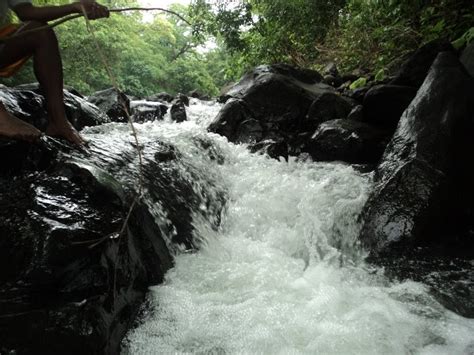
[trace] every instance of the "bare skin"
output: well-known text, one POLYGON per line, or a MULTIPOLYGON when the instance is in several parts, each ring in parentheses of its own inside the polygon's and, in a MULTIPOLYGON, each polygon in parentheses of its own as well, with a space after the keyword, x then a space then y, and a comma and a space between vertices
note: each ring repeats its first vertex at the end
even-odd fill
POLYGON ((8 138, 20 140, 24 140, 30 142, 35 142, 41 137, 42 133, 38 129, 31 125, 15 117, 9 113, 0 102, 0 135, 8 138))
MULTIPOLYGON (((15 38, 6 41, 4 46, 0 53, 0 67, 5 67, 27 56, 32 55, 35 75, 44 92, 50 121, 46 133, 51 136, 63 138, 76 145, 82 146, 85 142, 67 119, 63 99, 63 77, 62 64, 57 39, 53 30, 45 29, 30 34, 20 38, 15 38)), ((107 8, 89 0, 83 2, 60 6, 36 7, 30 4, 21 4, 14 8, 15 14, 27 24, 20 31, 33 29, 44 26, 46 21, 51 21, 75 13, 82 13, 84 8, 90 19, 108 17, 109 13, 107 8)), ((22 122, 6 112, 2 105, 0 112, 0 135, 32 141, 37 135, 32 126, 25 123, 21 125, 18 121, 22 122)))

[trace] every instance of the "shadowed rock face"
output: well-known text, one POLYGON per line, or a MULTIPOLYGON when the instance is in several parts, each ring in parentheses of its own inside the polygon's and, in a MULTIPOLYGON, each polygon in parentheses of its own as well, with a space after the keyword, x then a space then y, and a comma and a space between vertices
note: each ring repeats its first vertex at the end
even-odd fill
POLYGON ((363 106, 363 121, 369 123, 377 127, 387 129, 393 133, 398 124, 399 121, 402 114, 414 98, 417 92, 415 88, 405 86, 391 85, 378 85, 371 88, 364 97, 363 106))
POLYGON ((443 227, 464 229, 472 216, 472 202, 473 195, 471 166, 473 162, 473 142, 472 138, 474 114, 474 81, 467 73, 453 53, 446 52, 439 54, 415 99, 404 113, 394 136, 389 144, 375 173, 375 188, 363 212, 363 226, 361 234, 362 243, 374 255, 411 247, 417 243, 433 245, 444 241, 437 238, 443 231, 443 227))

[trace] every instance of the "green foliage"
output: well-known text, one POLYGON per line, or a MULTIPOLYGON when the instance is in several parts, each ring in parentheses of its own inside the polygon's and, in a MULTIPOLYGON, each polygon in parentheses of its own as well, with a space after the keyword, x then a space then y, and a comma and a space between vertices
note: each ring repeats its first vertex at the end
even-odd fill
POLYGON ((254 0, 240 1, 218 0, 213 2, 202 0, 194 0, 192 7, 194 16, 192 20, 200 22, 199 28, 219 38, 228 50, 240 57, 235 62, 240 68, 247 68, 265 62, 287 62, 303 66, 311 64, 317 57, 318 53, 315 47, 316 42, 323 40, 328 29, 346 0, 329 1, 325 0, 254 0))
POLYGON ((367 83, 367 78, 364 77, 360 77, 351 84, 349 88, 352 90, 353 90, 364 87, 367 83))
MULTIPOLYGON (((203 37, 193 36, 191 27, 174 16, 158 13, 144 21, 142 12, 131 13, 113 14, 109 18, 91 22, 97 41, 107 57, 107 61, 118 83, 125 92, 140 97, 163 91, 173 94, 195 90, 208 95, 216 95, 219 91, 216 83, 222 84, 222 78, 210 75, 219 75, 208 62, 208 54, 212 59, 215 65, 224 66, 216 61, 225 61, 225 55, 217 57, 202 51, 198 47, 207 39, 203 37)), ((77 19, 58 26, 55 30, 59 40, 63 62, 65 84, 72 86, 86 95, 113 85, 98 54, 96 45, 86 27, 83 19, 77 19)), ((14 77, 1 81, 7 85, 15 85, 35 81, 31 62, 14 77)), ((131 7, 139 4, 124 0, 122 1, 108 1, 110 7, 131 7)), ((36 0, 37 5, 68 3, 68 0, 58 0, 52 1, 36 0)), ((187 7, 175 4, 172 9, 186 17, 187 7)))
POLYGON ((388 68, 395 67, 405 55, 427 42, 439 38, 454 39, 459 37, 474 24, 474 14, 472 7, 471 0, 441 0, 436 2, 424 0, 349 0, 347 5, 340 14, 339 19, 329 32, 326 40, 322 45, 325 49, 324 55, 321 60, 334 60, 345 70, 351 70, 361 68, 374 72, 382 68, 388 68))
POLYGON ((453 47, 457 49, 459 49, 470 43, 474 38, 474 27, 472 27, 461 36, 461 37, 456 40, 452 42, 453 47))

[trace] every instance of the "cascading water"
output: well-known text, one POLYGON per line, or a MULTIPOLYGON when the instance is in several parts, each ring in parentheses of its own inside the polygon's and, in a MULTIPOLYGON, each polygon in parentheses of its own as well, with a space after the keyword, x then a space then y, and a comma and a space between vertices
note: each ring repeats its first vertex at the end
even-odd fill
MULTIPOLYGON (((169 142, 181 153, 184 163, 197 166, 207 174, 192 182, 197 185, 212 181, 208 188, 217 185, 228 193, 228 202, 218 233, 196 213, 194 236, 203 243, 197 253, 177 253, 175 266, 167 275, 164 283, 151 289, 147 306, 139 326, 130 332, 124 344, 124 352, 133 354, 182 353, 255 353, 278 354, 301 353, 342 354, 398 354, 402 353, 447 354, 474 353, 474 321, 463 318, 445 309, 431 297, 424 285, 414 282, 392 283, 384 277, 382 271, 365 265, 362 253, 356 243, 358 231, 357 217, 367 197, 371 178, 346 165, 294 161, 282 162, 249 153, 245 147, 228 143, 224 138, 207 133, 205 128, 220 107, 216 104, 193 100, 189 111, 190 121, 178 124, 167 121, 137 125, 142 139, 169 142), (200 139, 211 140, 217 154, 223 158, 210 160, 198 143, 200 139)), ((124 134, 123 130, 114 128, 108 134, 124 134)))

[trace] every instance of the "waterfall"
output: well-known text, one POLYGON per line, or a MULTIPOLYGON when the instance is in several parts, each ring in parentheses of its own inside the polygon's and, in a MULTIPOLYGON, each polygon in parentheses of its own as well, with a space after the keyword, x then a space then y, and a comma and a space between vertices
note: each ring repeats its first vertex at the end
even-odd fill
MULTIPOLYGON (((218 104, 193 99, 188 111, 189 121, 177 124, 168 120, 137 125, 141 139, 148 141, 159 140, 173 145, 182 156, 182 164, 199 167, 202 176, 188 176, 197 190, 200 184, 208 184, 207 189, 226 190, 227 204, 217 231, 196 211, 193 222, 195 238, 200 241, 200 250, 195 253, 175 251, 175 267, 167 273, 164 283, 150 289, 148 299, 136 328, 130 331, 123 345, 123 352, 129 354, 186 353, 345 354, 398 354, 402 353, 439 354, 474 353, 474 321, 459 316, 445 309, 431 296, 423 284, 407 281, 400 283, 389 281, 380 269, 364 264, 364 254, 357 242, 359 227, 357 219, 371 188, 371 176, 354 170, 351 166, 337 163, 317 163, 301 160, 277 161, 264 156, 249 153, 245 146, 230 144, 225 138, 209 133, 205 129, 220 108, 218 104)), ((112 139, 127 132, 116 124, 101 126, 101 134, 112 139)), ((86 138, 98 134, 96 129, 85 130, 86 138)), ((210 206, 200 206, 204 210, 210 206)))

